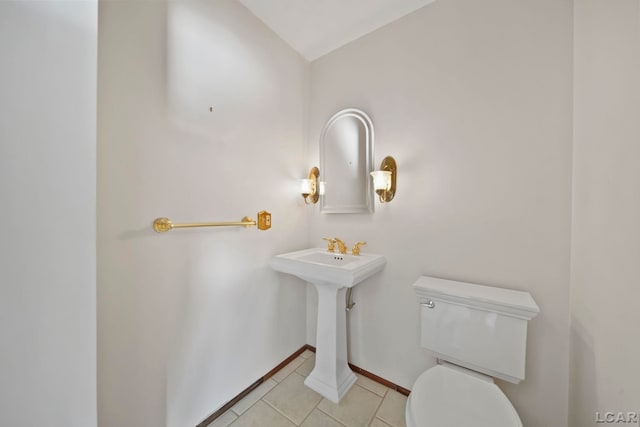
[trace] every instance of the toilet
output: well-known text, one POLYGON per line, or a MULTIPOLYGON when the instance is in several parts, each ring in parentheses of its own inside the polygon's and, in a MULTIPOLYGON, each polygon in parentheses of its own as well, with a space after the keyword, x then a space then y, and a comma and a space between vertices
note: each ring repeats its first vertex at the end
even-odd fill
POLYGON ((539 309, 529 292, 525 292, 422 276, 412 285, 420 300, 421 322, 421 344, 438 358, 438 364, 421 374, 415 383, 407 401, 406 410, 407 427, 522 427, 522 423, 514 407, 494 382, 494 377, 517 384, 525 378, 526 337, 528 321, 538 315, 539 309))

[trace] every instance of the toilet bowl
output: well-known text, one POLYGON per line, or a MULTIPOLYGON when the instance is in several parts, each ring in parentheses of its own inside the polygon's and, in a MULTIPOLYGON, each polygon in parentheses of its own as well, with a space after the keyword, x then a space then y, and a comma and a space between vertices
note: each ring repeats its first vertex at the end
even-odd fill
POLYGON ((408 399, 406 409, 407 427, 463 427, 467 426, 482 427, 523 427, 520 419, 512 404, 495 384, 490 377, 482 377, 462 372, 454 366, 438 365, 423 372, 417 380, 408 399))
POLYGON ((492 378, 499 378, 516 384, 524 379, 527 325, 529 320, 536 316, 539 310, 530 293, 423 276, 413 285, 421 304, 421 344, 438 358, 439 363, 419 376, 414 385, 407 401, 406 410, 407 427, 522 427, 522 423, 514 407, 494 382, 492 378))

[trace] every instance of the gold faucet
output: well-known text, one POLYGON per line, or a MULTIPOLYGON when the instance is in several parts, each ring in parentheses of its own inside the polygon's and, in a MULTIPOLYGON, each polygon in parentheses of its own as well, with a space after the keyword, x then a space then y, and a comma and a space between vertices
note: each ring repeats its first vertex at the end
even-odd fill
POLYGON ((346 254, 347 250, 347 248, 344 242, 338 238, 334 238, 335 242, 338 246, 338 247, 340 254, 346 254))
POLYGON ((328 246, 327 248, 328 252, 334 252, 335 250, 336 239, 332 238, 326 238, 326 237, 322 239, 325 240, 328 242, 328 246))
POLYGON ((360 246, 366 245, 366 242, 356 242, 352 249, 352 255, 356 255, 356 256, 360 254, 360 246))

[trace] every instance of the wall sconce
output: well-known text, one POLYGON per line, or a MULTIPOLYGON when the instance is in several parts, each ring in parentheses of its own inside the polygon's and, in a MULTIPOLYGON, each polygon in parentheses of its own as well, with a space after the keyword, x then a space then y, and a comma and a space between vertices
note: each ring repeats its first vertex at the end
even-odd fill
POLYGON ((373 178, 374 189, 379 196, 380 203, 390 202, 394 197, 396 190, 397 166, 395 160, 390 156, 386 156, 383 160, 380 166, 380 170, 374 171, 370 173, 373 178))
POLYGON ((307 179, 301 179, 301 186, 300 190, 306 204, 314 204, 318 202, 319 197, 320 193, 319 189, 318 180, 320 173, 318 167, 313 167, 310 171, 307 179))

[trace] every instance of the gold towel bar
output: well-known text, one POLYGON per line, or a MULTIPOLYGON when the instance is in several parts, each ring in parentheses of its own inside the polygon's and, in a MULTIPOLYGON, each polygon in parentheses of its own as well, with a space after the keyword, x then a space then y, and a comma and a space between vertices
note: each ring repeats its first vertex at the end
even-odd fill
POLYGON ((168 231, 174 228, 206 227, 231 226, 243 226, 246 228, 257 225, 259 230, 268 230, 271 226, 271 214, 266 211, 261 211, 257 213, 258 219, 257 221, 245 216, 241 221, 233 222, 217 222, 195 223, 188 223, 174 224, 170 219, 162 217, 154 220, 153 225, 154 230, 159 233, 168 231))

